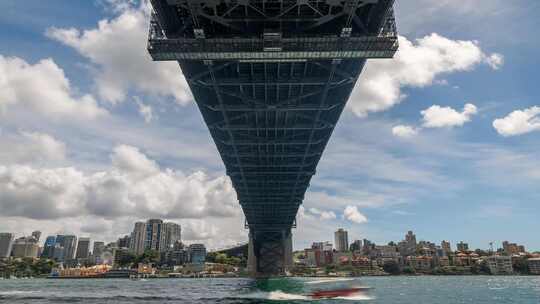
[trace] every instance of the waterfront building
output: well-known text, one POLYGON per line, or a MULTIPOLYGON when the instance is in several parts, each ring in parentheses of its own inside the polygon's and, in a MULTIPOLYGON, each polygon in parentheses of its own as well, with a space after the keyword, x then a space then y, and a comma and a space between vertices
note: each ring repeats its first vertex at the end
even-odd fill
POLYGON ((465 267, 474 265, 479 259, 479 255, 473 252, 473 253, 468 254, 468 253, 464 251, 462 252, 458 252, 453 258, 453 266, 463 266, 465 267))
POLYGON ((449 241, 447 241, 443 240, 441 243, 441 247, 446 256, 450 255, 452 252, 451 245, 449 241))
POLYGON ((540 258, 529 258, 528 261, 529 270, 531 274, 540 275, 540 258))
POLYGON ((321 260, 322 250, 318 249, 310 248, 306 249, 305 250, 306 262, 307 266, 314 267, 320 267, 321 265, 321 260))
POLYGON ((56 236, 47 236, 47 237, 44 244, 43 251, 41 255, 42 258, 51 259, 53 258, 54 254, 54 249, 56 242, 56 236))
POLYGON ((190 246, 189 244, 189 249, 190 263, 195 264, 204 264, 204 263, 206 259, 206 249, 204 244, 191 244, 190 246))
POLYGON ((405 236, 404 240, 398 243, 398 249, 399 253, 403 256, 411 256, 416 254, 417 245, 416 236, 412 231, 408 231, 408 232, 405 236))
POLYGON ((349 247, 348 238, 348 233, 345 229, 340 228, 335 232, 334 237, 335 235, 335 240, 336 250, 339 252, 344 252, 348 251, 349 247))
POLYGON ((10 256, 11 254, 14 237, 14 234, 10 233, 0 233, 0 258, 6 258, 10 256))
POLYGON ((435 256, 441 258, 439 257, 444 257, 448 256, 451 252, 449 252, 441 247, 442 246, 436 246, 435 251, 435 256))
POLYGON ((145 249, 146 229, 146 223, 142 222, 136 222, 133 231, 131 235, 131 240, 130 247, 133 252, 138 255, 143 254, 145 249))
POLYGON ((171 222, 166 222, 168 223, 164 223, 165 243, 164 241, 163 252, 172 248, 176 242, 181 241, 181 226, 178 224, 171 222))
POLYGON ((442 256, 444 257, 439 257, 438 260, 438 265, 442 267, 446 267, 450 266, 450 261, 448 256, 442 256))
POLYGON ((519 245, 515 243, 511 243, 507 241, 504 241, 503 244, 503 249, 504 253, 509 254, 507 255, 512 255, 516 254, 523 253, 525 252, 525 248, 523 245, 519 245))
POLYGON ((366 256, 367 256, 371 255, 371 251, 373 250, 375 245, 370 241, 366 239, 363 239, 362 254, 366 256))
POLYGON ((360 240, 354 240, 350 245, 349 250, 353 252, 357 251, 361 251, 362 249, 362 241, 360 240))
POLYGON ((347 265, 351 264, 352 260, 352 256, 353 256, 351 252, 334 252, 332 256, 332 263, 335 265, 347 265))
POLYGON ((396 246, 388 245, 376 245, 372 251, 370 256, 377 258, 393 258, 391 259, 398 258, 400 255, 396 246))
POLYGON ((90 238, 86 237, 81 237, 78 242, 77 246, 76 255, 76 259, 87 259, 89 256, 90 242, 90 238))
POLYGON ((11 251, 11 256, 18 258, 37 258, 38 256, 39 246, 37 240, 32 236, 27 237, 23 237, 16 239, 13 243, 11 251))
POLYGON ((416 270, 417 271, 423 272, 430 271, 433 267, 433 258, 428 256, 407 256, 405 260, 406 265, 416 270))
POLYGON ((145 246, 145 250, 163 251, 166 249, 165 244, 165 237, 163 221, 160 219, 151 219, 147 221, 146 225, 145 246))
POLYGON ((513 274, 512 260, 510 256, 498 256, 494 255, 487 258, 487 263, 490 270, 492 274, 496 275, 499 274, 513 274))
POLYGON ((169 266, 174 266, 183 265, 189 261, 189 254, 187 250, 182 247, 175 245, 173 249, 163 252, 162 251, 161 257, 161 261, 165 264, 169 266))
POLYGON ((333 249, 333 244, 328 241, 324 241, 326 242, 316 242, 312 243, 312 249, 318 249, 324 251, 332 251, 333 249))
POLYGON ((119 248, 130 248, 131 241, 131 237, 129 235, 125 235, 117 240, 118 249, 119 248))
POLYGON ((466 243, 462 241, 457 244, 457 251, 464 252, 469 251, 469 247, 468 243, 466 243))

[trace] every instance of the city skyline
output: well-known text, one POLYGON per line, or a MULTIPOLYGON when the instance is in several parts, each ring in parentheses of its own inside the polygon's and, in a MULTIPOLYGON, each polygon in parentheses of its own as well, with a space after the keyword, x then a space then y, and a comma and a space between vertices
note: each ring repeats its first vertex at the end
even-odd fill
MULTIPOLYGON (((321 237, 304 241, 308 244, 326 244, 336 251, 348 251, 353 243, 360 242, 367 240, 374 245, 396 244, 399 249, 403 242, 406 249, 408 241, 415 244, 412 248, 401 250, 409 253, 416 252, 416 244, 424 242, 432 244, 439 244, 442 249, 446 251, 472 251, 476 250, 493 251, 501 250, 505 251, 522 249, 522 252, 540 253, 540 248, 530 248, 515 242, 515 238, 500 240, 496 240, 489 242, 484 246, 478 247, 470 244, 465 236, 456 240, 446 239, 427 239, 421 236, 417 239, 414 230, 408 230, 405 235, 405 239, 378 240, 370 239, 369 236, 353 235, 349 237, 348 231, 339 227, 335 227, 327 232, 328 238, 321 237), (346 245, 338 245, 340 242, 346 245)), ((137 254, 141 254, 148 249, 155 249, 150 246, 151 241, 147 241, 146 237, 149 221, 160 221, 163 226, 170 224, 177 225, 180 230, 181 225, 160 219, 150 219, 145 221, 140 221, 133 223, 133 228, 130 232, 117 234, 117 237, 110 240, 105 240, 101 238, 94 239, 84 235, 77 235, 60 233, 52 235, 46 235, 46 238, 38 238, 38 244, 43 252, 50 238, 55 238, 59 236, 75 237, 76 247, 72 249, 75 258, 79 253, 79 247, 81 240, 89 241, 86 252, 94 253, 96 243, 103 245, 112 243, 116 243, 121 248, 128 248, 137 254), (139 224, 144 224, 141 228, 144 233, 142 236, 137 236, 136 232, 139 224), (118 243, 129 237, 127 246, 122 246, 118 243), (137 250, 136 244, 140 241, 143 245, 141 250, 137 250), (142 237, 141 241, 136 240, 142 237)), ((13 242, 18 239, 26 238, 28 234, 5 231, 0 231, 0 238, 11 235, 13 242)), ((171 248, 176 240, 181 241, 181 237, 179 233, 177 238, 167 240, 169 245, 155 251, 162 251, 166 248, 171 248)), ((209 250, 220 250, 248 243, 246 242, 240 242, 223 247, 217 248, 208 247, 209 250)), ((33 230, 32 236, 36 233, 42 234, 40 230, 33 230)), ((294 247, 294 251, 303 250, 303 247, 294 247)), ((52 245, 58 243, 57 239, 53 239, 52 245)), ((162 236, 162 240, 165 240, 165 236, 162 236)), ((203 241, 202 244, 207 245, 203 241)))
MULTIPOLYGON (((304 248, 321 235, 332 241, 334 228, 343 227, 349 232, 349 240, 365 237, 377 243, 400 240, 404 231, 412 230, 424 240, 468 241, 472 248, 489 248, 489 243, 507 240, 540 250, 540 239, 530 231, 539 230, 538 186, 540 161, 536 152, 540 147, 538 118, 540 97, 535 81, 540 76, 534 65, 539 42, 532 39, 540 7, 534 1, 520 1, 520 6, 494 0, 479 8, 473 1, 457 6, 449 1, 415 0, 396 4, 401 50, 394 60, 367 64, 361 87, 356 89, 327 149, 297 217, 298 229, 293 230, 294 249, 304 248)), ((0 232, 17 232, 16 238, 40 229, 44 235, 69 234, 111 241, 131 232, 135 221, 158 218, 179 223, 185 240, 215 248, 247 240, 243 216, 218 155, 176 64, 152 63, 146 51, 148 7, 126 1, 63 2, 55 7, 41 3, 1 3, 0 10, 12 12, 2 19, 0 54, 0 161, 0 232)))

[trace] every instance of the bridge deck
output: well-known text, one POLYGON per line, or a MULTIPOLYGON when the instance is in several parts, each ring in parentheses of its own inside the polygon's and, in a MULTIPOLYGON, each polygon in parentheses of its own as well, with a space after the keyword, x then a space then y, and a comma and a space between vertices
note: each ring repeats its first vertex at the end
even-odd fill
POLYGON ((297 212, 324 150, 367 58, 391 58, 398 47, 392 8, 393 1, 387 0, 257 0, 151 0, 156 14, 151 23, 148 48, 153 60, 178 60, 200 110, 220 153, 244 211, 251 236, 255 243, 255 254, 270 259, 257 265, 258 271, 270 273, 283 271, 283 263, 276 263, 271 257, 283 255, 281 242, 290 238, 290 230, 294 225, 297 212))

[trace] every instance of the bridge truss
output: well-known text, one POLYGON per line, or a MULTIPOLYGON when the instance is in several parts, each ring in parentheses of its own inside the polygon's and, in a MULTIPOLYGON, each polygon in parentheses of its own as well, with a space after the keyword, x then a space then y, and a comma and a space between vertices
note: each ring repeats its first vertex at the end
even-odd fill
POLYGON ((148 49, 153 59, 178 61, 226 167, 246 217, 246 225, 250 231, 250 255, 253 273, 267 275, 282 274, 290 263, 291 230, 295 225, 296 214, 334 128, 365 63, 368 58, 392 58, 398 47, 397 35, 392 7, 394 0, 151 0, 154 12, 150 26, 148 49))

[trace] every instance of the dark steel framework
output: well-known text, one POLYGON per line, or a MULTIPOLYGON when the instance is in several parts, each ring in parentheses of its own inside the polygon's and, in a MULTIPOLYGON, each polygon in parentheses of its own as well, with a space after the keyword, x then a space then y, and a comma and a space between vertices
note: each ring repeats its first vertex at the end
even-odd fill
POLYGON ((256 271, 265 274, 279 274, 285 269, 283 241, 290 236, 297 212, 321 156, 367 58, 392 58, 398 47, 392 0, 152 0, 154 12, 150 26, 148 50, 154 60, 173 60, 178 61, 224 162, 244 212, 257 259, 256 271))

